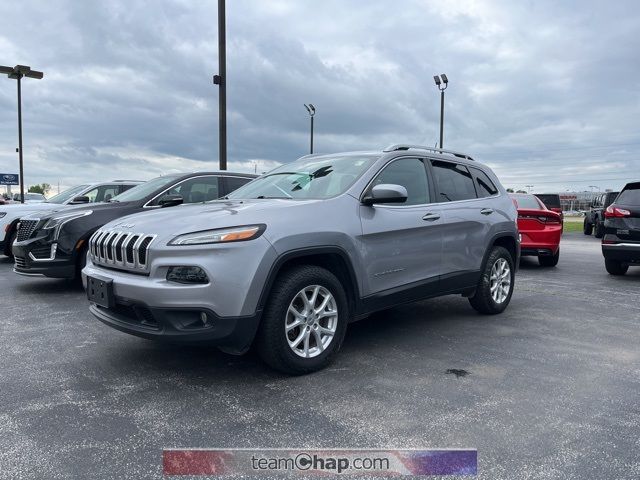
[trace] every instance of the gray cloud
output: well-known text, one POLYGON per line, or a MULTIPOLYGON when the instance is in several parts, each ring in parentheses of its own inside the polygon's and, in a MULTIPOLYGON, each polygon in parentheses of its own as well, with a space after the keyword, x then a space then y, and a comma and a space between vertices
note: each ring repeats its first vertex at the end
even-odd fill
MULTIPOLYGON (((446 72, 452 83, 447 91, 445 146, 466 151, 494 166, 506 186, 536 185, 536 190, 586 189, 589 185, 615 188, 640 167, 637 123, 640 101, 636 45, 640 32, 640 13, 635 2, 486 2, 482 1, 438 2, 412 0, 396 1, 228 0, 229 151, 231 167, 239 170, 266 169, 306 153, 308 146, 308 117, 301 103, 312 102, 318 107, 316 146, 322 151, 380 148, 392 142, 434 143, 438 137, 439 100, 431 75, 446 72)), ((217 91, 210 79, 217 70, 216 1, 126 1, 84 2, 56 0, 0 3, 0 64, 24 63, 45 71, 44 81, 24 80, 26 183, 59 181, 64 185, 105 178, 149 178, 166 171, 217 168, 217 91)), ((15 84, 4 78, 0 84, 0 171, 17 171, 16 154, 15 84)))

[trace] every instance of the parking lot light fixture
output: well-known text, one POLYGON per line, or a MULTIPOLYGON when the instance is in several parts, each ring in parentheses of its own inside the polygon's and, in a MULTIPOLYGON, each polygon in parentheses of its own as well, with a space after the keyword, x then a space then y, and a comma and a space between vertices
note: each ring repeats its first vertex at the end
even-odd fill
POLYGON ((445 73, 438 76, 434 76, 434 81, 441 94, 440 117, 440 136, 439 140, 440 148, 443 149, 443 133, 444 111, 444 92, 448 86, 448 78, 445 73))
POLYGON ((530 193, 532 188, 535 186, 533 185, 525 185, 526 189, 527 187, 528 193, 530 193))
POLYGON ((42 79, 44 74, 40 71, 31 70, 31 67, 23 65, 17 65, 13 67, 5 66, 0 66, 0 73, 8 75, 8 78, 17 80, 17 93, 18 115, 18 140, 19 166, 20 188, 20 199, 21 203, 24 203, 24 183, 23 160, 22 129, 21 91, 21 79, 25 77, 37 79, 42 79))
POLYGON ((310 153, 313 154, 314 138, 314 116, 316 112, 314 105, 310 103, 311 104, 304 104, 305 107, 310 117, 310 153))

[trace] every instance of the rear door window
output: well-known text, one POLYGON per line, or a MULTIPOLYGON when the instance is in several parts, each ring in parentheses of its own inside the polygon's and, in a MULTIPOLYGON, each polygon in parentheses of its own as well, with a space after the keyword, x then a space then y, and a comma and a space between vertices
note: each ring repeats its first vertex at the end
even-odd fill
POLYGON ((436 160, 431 160, 438 193, 438 202, 446 202, 473 199, 477 198, 473 179, 468 169, 463 165, 451 162, 436 160))
POLYGON ((475 168, 470 168, 474 176, 475 184, 478 195, 478 197, 489 197, 497 194, 498 190, 495 185, 491 180, 482 170, 475 168))

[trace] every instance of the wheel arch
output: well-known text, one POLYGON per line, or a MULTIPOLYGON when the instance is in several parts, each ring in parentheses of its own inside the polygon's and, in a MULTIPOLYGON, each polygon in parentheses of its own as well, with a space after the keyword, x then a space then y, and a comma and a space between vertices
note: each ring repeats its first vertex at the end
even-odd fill
POLYGON ((344 286, 347 294, 350 312, 355 312, 360 298, 360 292, 355 271, 348 253, 340 247, 334 246, 320 246, 316 247, 307 247, 286 252, 278 256, 270 270, 258 301, 258 310, 263 310, 267 302, 270 293, 277 277, 288 269, 300 265, 314 265, 324 268, 334 274, 344 286))

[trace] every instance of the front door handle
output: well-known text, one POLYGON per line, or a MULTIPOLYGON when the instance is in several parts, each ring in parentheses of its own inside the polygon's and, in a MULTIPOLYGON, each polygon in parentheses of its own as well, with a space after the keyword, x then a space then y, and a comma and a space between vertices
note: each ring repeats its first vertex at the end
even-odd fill
POLYGON ((440 219, 440 215, 436 213, 427 213, 421 218, 426 221, 436 221, 436 220, 440 219))
POLYGON ((484 215, 489 215, 493 213, 494 211, 493 209, 489 208, 484 208, 482 209, 481 209, 480 213, 484 215))

